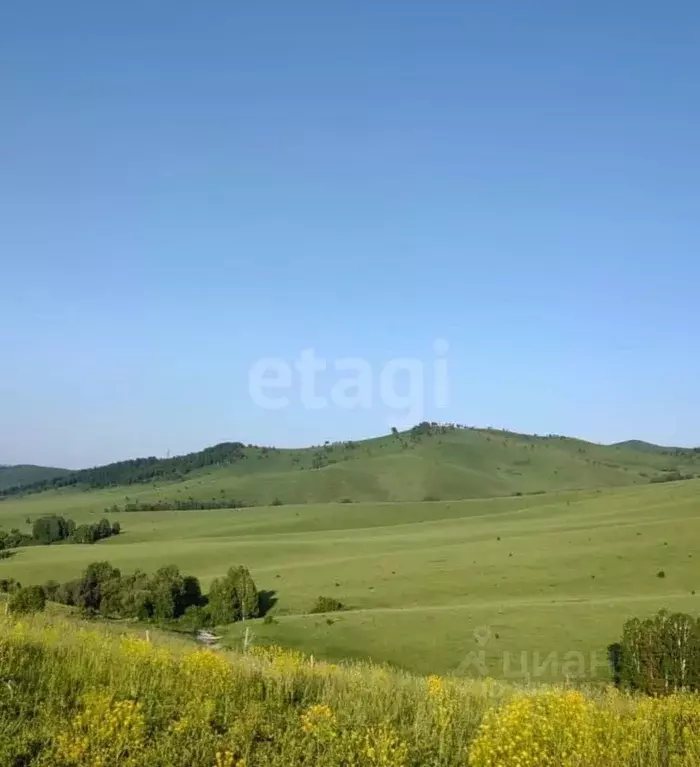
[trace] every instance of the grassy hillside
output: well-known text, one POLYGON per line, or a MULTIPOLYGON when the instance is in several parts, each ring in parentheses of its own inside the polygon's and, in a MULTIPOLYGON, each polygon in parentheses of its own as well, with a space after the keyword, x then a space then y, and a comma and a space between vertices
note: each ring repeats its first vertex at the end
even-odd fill
MULTIPOLYGON (((60 545, 19 549, 10 559, 0 561, 0 578, 14 577, 24 584, 75 578, 92 560, 108 560, 126 572, 174 563, 200 578, 205 588, 232 565, 246 564, 260 589, 275 591, 274 623, 247 622, 258 642, 276 642, 331 659, 369 658, 425 673, 481 674, 469 661, 470 653, 485 650, 488 673, 496 677, 558 679, 578 673, 565 665, 567 652, 581 652, 585 661, 580 673, 587 677, 607 676, 606 646, 618 638, 624 619, 665 608, 700 613, 700 580, 695 543, 700 539, 700 481, 479 500, 389 504, 369 503, 286 506, 237 510, 121 513, 108 516, 121 522, 123 534, 94 545, 60 545), (307 614, 320 594, 340 599, 349 609, 328 617, 307 614), (552 652, 557 660, 540 672, 535 667, 552 652)), ((44 494, 0 503, 0 526, 25 528, 35 516, 53 510, 69 514, 78 522, 96 521, 103 512, 91 510, 91 497, 102 493, 55 494, 52 506, 44 494)), ((227 641, 237 646, 245 627, 238 625, 226 630, 227 641)))
POLYGON ((21 486, 32 485, 36 483, 49 482, 56 478, 68 475, 70 471, 63 469, 30 465, 15 465, 13 466, 0 466, 0 491, 15 487, 21 486))
POLYGON ((121 633, 44 617, 18 622, 0 617, 0 764, 66 767, 225 767, 311 765, 315 767, 497 767, 504 765, 580 767, 696 767, 700 753, 700 697, 687 694, 647 700, 615 691, 517 687, 485 681, 452 680, 434 676, 426 679, 366 664, 330 665, 296 653, 252 646, 244 653, 222 653, 185 647, 154 634, 148 639, 122 627, 121 633))
POLYGON ((87 506, 96 509, 115 503, 123 506, 126 496, 133 501, 232 498, 248 505, 266 505, 278 500, 284 503, 326 503, 336 501, 412 501, 491 497, 575 489, 631 485, 700 474, 700 452, 689 450, 649 450, 634 444, 604 446, 556 436, 542 437, 498 431, 447 427, 427 427, 359 442, 334 443, 312 448, 294 450, 256 447, 229 443, 183 457, 163 460, 141 459, 77 473, 29 486, 24 493, 12 491, 11 496, 52 490, 63 495, 55 500, 46 495, 41 502, 48 506, 87 506))

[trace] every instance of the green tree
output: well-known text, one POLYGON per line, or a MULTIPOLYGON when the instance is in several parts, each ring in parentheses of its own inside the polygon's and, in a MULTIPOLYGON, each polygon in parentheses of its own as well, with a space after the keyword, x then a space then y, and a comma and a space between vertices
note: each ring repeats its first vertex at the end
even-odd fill
POLYGON ((259 613, 259 595, 254 582, 248 570, 242 566, 235 568, 230 568, 225 577, 213 581, 210 589, 208 606, 212 621, 216 625, 221 625, 238 621, 242 619, 257 617, 259 613))
POLYGON ((700 621, 686 614, 680 613, 670 614, 662 609, 656 616, 643 621, 633 617, 624 624, 621 642, 614 646, 615 652, 611 654, 615 677, 624 686, 653 695, 664 695, 683 690, 700 690, 700 621))
POLYGON ((9 601, 9 611, 14 614, 23 614, 44 611, 46 603, 46 595, 43 588, 37 585, 33 585, 27 587, 21 588, 14 592, 9 601))
POLYGON ((83 544, 91 544, 95 542, 95 530, 93 525, 84 524, 77 527, 74 532, 71 539, 74 543, 83 544))
POLYGON ((104 518, 97 523, 95 532, 95 536, 96 540, 98 540, 110 537, 112 533, 112 527, 108 519, 104 518))
POLYGON ((120 571, 108 562, 104 561, 90 564, 84 572, 80 580, 76 601, 77 606, 86 611, 100 611, 103 593, 113 594, 114 584, 106 585, 111 581, 120 579, 120 571))
POLYGON ((150 586, 153 608, 153 617, 159 620, 172 620, 182 615, 189 606, 198 606, 202 601, 201 588, 198 579, 193 576, 183 576, 176 565, 162 567, 156 572, 151 581, 150 586))

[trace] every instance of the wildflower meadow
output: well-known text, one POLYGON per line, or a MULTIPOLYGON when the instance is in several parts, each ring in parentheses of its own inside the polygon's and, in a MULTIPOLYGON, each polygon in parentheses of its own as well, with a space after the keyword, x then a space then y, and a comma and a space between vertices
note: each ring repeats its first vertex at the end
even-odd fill
POLYGON ((700 698, 689 693, 655 698, 626 694, 604 686, 584 692, 564 687, 518 688, 491 681, 419 676, 362 663, 334 665, 276 647, 252 646, 240 654, 200 649, 186 642, 41 615, 22 620, 3 619, 0 623, 0 764, 63 767, 251 767, 255 765, 360 765, 390 767, 460 765, 478 767, 572 767, 664 765, 682 767, 700 764, 700 698))

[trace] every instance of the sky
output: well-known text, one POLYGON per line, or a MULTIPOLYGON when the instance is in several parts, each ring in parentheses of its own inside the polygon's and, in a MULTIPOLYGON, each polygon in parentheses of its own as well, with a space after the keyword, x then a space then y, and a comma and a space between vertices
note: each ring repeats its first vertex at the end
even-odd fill
POLYGON ((700 445, 700 359, 698 355, 700 256, 700 5, 694 2, 560 2, 405 0, 210 2, 28 2, 0 8, 0 463, 35 463, 77 468, 142 455, 178 454, 228 440, 290 447, 371 436, 422 418, 611 442, 632 437, 672 445, 700 445))

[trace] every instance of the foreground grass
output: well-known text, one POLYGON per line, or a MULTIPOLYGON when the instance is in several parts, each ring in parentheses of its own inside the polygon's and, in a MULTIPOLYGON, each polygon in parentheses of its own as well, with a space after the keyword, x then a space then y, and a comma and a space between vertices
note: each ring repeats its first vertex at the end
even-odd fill
POLYGON ((429 765, 533 765, 616 765, 696 765, 700 763, 700 700, 690 695, 661 700, 643 700, 602 689, 588 694, 556 687, 522 690, 488 681, 456 681, 433 676, 427 679, 366 664, 334 665, 316 662, 298 653, 257 647, 242 655, 193 649, 182 642, 147 641, 136 635, 83 626, 54 617, 41 616, 25 621, 0 620, 0 765, 96 766, 247 767, 254 765, 382 765, 386 767, 429 765))

